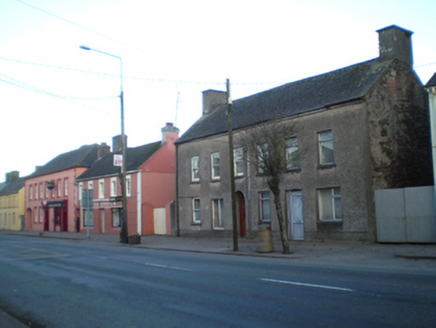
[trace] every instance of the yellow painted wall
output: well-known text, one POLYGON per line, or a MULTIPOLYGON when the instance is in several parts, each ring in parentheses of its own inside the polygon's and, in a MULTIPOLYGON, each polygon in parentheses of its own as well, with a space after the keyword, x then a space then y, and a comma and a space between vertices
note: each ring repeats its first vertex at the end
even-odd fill
POLYGON ((18 193, 0 196, 0 229, 5 230, 21 230, 22 226, 22 219, 24 215, 25 188, 23 186, 18 193))

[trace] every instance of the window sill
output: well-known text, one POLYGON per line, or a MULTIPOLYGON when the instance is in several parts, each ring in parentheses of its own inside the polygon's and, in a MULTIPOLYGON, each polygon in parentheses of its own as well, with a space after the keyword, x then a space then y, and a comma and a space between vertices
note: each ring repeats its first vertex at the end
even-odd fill
POLYGON ((214 227, 213 230, 216 231, 223 231, 226 229, 218 227, 214 227))
POLYGON ((201 222, 193 222, 192 221, 191 226, 201 226, 201 222))
POLYGON ((287 173, 297 173, 301 172, 301 168, 290 168, 292 169, 287 169, 287 173))
POLYGON ((211 179, 210 182, 213 183, 221 182, 220 178, 216 179, 211 179))
POLYGON ((319 164, 317 167, 317 169, 328 169, 336 167, 336 164, 334 163, 330 164, 319 164))

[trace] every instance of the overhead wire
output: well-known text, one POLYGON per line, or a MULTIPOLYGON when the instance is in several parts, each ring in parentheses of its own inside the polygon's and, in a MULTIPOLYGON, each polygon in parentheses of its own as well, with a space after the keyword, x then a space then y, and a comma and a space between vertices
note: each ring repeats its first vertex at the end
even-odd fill
MULTIPOLYGON (((14 62, 29 65, 45 67, 54 69, 67 70, 75 72, 98 75, 114 77, 119 78, 119 74, 108 73, 96 71, 92 71, 81 69, 69 67, 58 66, 49 64, 32 62, 9 58, 3 57, 0 56, 0 60, 2 60, 14 62)), ((182 80, 172 79, 152 78, 140 76, 123 75, 123 79, 141 80, 150 82, 154 82, 174 84, 184 84, 207 85, 225 85, 225 81, 221 82, 213 81, 202 81, 182 80)), ((277 85, 285 83, 281 81, 279 82, 235 82, 231 85, 277 85)))
MULTIPOLYGON (((98 112, 103 113, 107 115, 112 115, 108 113, 97 108, 90 106, 84 104, 73 100, 71 100, 76 98, 72 97, 71 97, 59 95, 51 92, 46 91, 21 81, 0 73, 0 76, 10 80, 10 81, 4 79, 0 79, 0 81, 16 87, 18 87, 26 90, 36 92, 34 93, 39 93, 61 99, 63 100, 98 112)), ((105 98, 107 99, 116 98, 114 95, 113 97, 105 98)))
POLYGON ((91 29, 64 18, 58 15, 57 15, 33 5, 21 0, 14 0, 17 2, 27 6, 51 16, 77 27, 92 33, 109 40, 122 45, 143 53, 146 53, 141 49, 133 46, 108 36, 104 34, 91 29))

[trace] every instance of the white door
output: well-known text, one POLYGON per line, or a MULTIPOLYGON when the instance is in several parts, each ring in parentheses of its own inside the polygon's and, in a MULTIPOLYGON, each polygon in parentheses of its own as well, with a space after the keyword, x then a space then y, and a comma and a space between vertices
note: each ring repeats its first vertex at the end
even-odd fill
POLYGON ((304 230, 303 209, 303 205, 302 194, 301 190, 297 190, 288 192, 289 226, 290 230, 289 233, 289 237, 293 240, 304 240, 304 230))
POLYGON ((166 226, 166 212, 165 208, 156 208, 158 209, 154 209, 154 233, 157 235, 166 235, 167 231, 166 226))

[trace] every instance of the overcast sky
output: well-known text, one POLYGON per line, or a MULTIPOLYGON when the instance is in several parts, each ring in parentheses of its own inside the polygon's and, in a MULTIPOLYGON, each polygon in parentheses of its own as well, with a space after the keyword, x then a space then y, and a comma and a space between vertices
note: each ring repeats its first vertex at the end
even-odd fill
POLYGON ((222 0, 218 1, 196 0, 0 0, 0 134, 2 145, 0 160, 0 182, 4 181, 5 173, 16 170, 23 176, 31 174, 37 165, 44 165, 58 155, 78 148, 83 145, 105 142, 111 146, 113 136, 121 133, 120 112, 120 60, 96 52, 81 50, 78 46, 83 45, 119 56, 123 59, 123 85, 125 101, 125 126, 129 146, 133 147, 160 140, 160 129, 168 122, 172 122, 184 133, 202 114, 202 91, 212 89, 225 91, 226 78, 230 79, 233 100, 290 82, 320 74, 378 57, 378 29, 394 24, 413 32, 414 68, 424 85, 436 71, 436 0, 328 0, 222 0))

